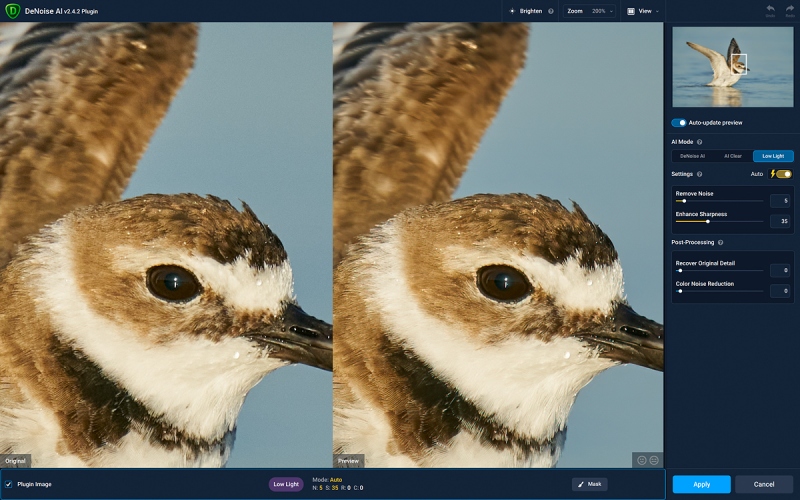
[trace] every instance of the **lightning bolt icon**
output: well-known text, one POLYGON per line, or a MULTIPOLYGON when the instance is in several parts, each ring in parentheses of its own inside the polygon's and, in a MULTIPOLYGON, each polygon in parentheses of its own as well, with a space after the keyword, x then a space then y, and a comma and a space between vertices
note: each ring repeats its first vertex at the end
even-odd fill
POLYGON ((775 170, 773 170, 775 169, 771 170, 770 174, 770 178, 774 178, 775 176, 775 170))

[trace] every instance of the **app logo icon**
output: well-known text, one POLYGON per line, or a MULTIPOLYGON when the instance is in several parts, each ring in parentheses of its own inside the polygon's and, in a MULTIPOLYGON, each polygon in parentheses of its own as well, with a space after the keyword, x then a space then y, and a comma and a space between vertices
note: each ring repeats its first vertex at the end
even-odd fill
POLYGON ((5 11, 8 17, 13 20, 17 18, 21 11, 20 5, 15 3, 10 3, 5 6, 5 11))

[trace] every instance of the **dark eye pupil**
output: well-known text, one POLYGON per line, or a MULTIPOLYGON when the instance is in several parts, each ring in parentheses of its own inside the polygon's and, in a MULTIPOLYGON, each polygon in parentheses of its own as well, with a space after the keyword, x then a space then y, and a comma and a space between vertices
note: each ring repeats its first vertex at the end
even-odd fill
POLYGON ((508 266, 496 265, 483 267, 477 271, 477 284, 481 292, 486 296, 494 300, 504 302, 513 302, 518 301, 529 295, 532 290, 532 288, 528 281, 520 271, 508 266))
POLYGON ((496 287, 501 290, 507 290, 513 285, 512 281, 512 277, 506 274, 499 274, 494 281, 496 287))
POLYGON ((193 274, 187 270, 177 266, 168 266, 153 267, 147 271, 147 285, 150 292, 159 299, 173 302, 180 301, 180 302, 189 300, 197 296, 202 290, 201 286, 193 274))
POLYGON ((174 273, 169 273, 165 278, 164 283, 167 289, 172 291, 176 290, 183 284, 180 276, 174 273))

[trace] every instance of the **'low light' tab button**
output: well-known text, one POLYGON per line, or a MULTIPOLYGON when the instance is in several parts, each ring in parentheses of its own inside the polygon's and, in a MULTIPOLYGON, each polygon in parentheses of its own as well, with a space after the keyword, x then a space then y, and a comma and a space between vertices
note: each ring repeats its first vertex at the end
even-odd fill
POLYGON ((755 150, 753 153, 753 162, 777 162, 781 163, 786 162, 794 162, 794 150, 755 150))
POLYGON ((731 477, 727 475, 709 475, 699 476, 675 475, 673 478, 673 494, 727 494, 731 493, 731 477))
POLYGON ((298 492, 302 491, 304 485, 302 479, 298 477, 274 477, 269 480, 269 487, 272 492, 298 492))

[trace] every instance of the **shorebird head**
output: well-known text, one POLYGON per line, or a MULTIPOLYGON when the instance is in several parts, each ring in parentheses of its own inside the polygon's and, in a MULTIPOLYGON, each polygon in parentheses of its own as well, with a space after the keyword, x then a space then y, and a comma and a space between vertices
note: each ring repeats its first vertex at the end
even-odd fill
POLYGON ((485 412, 531 436, 550 436, 565 425, 567 415, 578 391, 600 371, 619 363, 632 363, 663 370, 663 327, 635 313, 624 298, 622 269, 611 241, 576 204, 572 212, 550 198, 516 195, 477 195, 455 201, 408 210, 373 231, 344 262, 343 273, 353 273, 348 279, 366 290, 367 308, 379 317, 387 336, 430 366, 434 372, 485 412))
POLYGON ((50 319, 57 341, 71 346, 152 412, 196 436, 216 436, 232 429, 247 391, 271 370, 296 362, 331 370, 331 326, 304 313, 293 296, 292 270, 281 242, 245 204, 242 212, 220 198, 191 195, 148 195, 116 203, 91 207, 75 211, 43 231, 29 250, 33 264, 28 272, 37 295, 36 308, 50 319))
POLYGON ((729 64, 732 74, 743 74, 750 71, 743 62, 740 61, 742 55, 741 50, 736 41, 735 38, 732 38, 728 49, 727 60, 729 64))
POLYGON ((745 64, 739 61, 737 61, 732 64, 731 71, 735 74, 743 74, 750 71, 745 65, 745 64))

